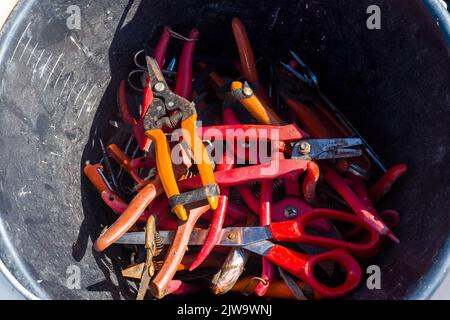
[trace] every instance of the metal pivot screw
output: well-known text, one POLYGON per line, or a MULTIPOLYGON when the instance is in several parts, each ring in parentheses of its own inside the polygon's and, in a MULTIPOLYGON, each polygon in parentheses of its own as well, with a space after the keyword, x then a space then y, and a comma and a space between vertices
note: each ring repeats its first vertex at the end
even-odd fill
POLYGON ((310 144, 306 142, 302 142, 299 147, 300 152, 303 154, 309 153, 311 149, 311 148, 310 144))
POLYGON ((253 91, 250 86, 246 83, 245 83, 242 89, 243 94, 248 97, 252 96, 253 95, 253 91))
POLYGON ((296 208, 291 206, 289 206, 284 209, 284 216, 288 219, 292 219, 297 217, 298 216, 298 212, 296 208))
POLYGON ((234 240, 236 239, 236 234, 235 233, 231 233, 228 235, 228 239, 233 241, 234 240))
POLYGON ((156 92, 160 92, 164 90, 165 88, 164 84, 161 82, 159 82, 154 85, 154 89, 156 92))

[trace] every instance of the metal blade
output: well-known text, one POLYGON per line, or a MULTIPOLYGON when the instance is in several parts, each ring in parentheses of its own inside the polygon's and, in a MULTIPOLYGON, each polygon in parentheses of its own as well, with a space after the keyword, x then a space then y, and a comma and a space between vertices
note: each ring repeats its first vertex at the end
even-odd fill
POLYGON ((245 246, 245 249, 252 252, 262 256, 266 256, 266 255, 271 248, 275 246, 272 242, 266 240, 262 240, 245 246))
MULTIPOLYGON (((147 70, 151 80, 155 80, 153 79, 154 77, 157 81, 163 83, 167 88, 167 84, 161 70, 158 65, 156 61, 149 53, 148 47, 147 46, 144 48, 146 56, 147 70)), ((157 83, 152 83, 153 86, 157 83)))
POLYGON ((293 68, 289 65, 283 62, 280 62, 283 67, 292 74, 303 82, 304 82, 310 85, 314 84, 314 80, 309 79, 307 76, 298 72, 293 68))
MULTIPOLYGON (((225 246, 246 246, 252 243, 271 238, 270 230, 266 227, 236 227, 234 228, 224 228, 221 232, 221 241, 216 245, 225 246)), ((145 232, 131 232, 125 234, 115 242, 118 244, 145 244, 145 232)), ((207 229, 203 229, 201 230, 194 230, 191 234, 188 245, 203 245, 207 237, 209 230, 207 229)), ((159 231, 162 243, 169 246, 172 242, 175 235, 175 231, 159 231)))
POLYGON ((322 153, 312 159, 330 159, 347 158, 360 157, 362 154, 362 150, 352 149, 342 149, 338 151, 334 153, 335 152, 326 152, 322 153))
POLYGON ((310 160, 325 159, 347 158, 352 157, 357 157, 362 155, 362 150, 349 148, 350 147, 363 145, 361 139, 357 138, 336 138, 334 139, 305 139, 300 141, 295 144, 292 154, 292 158, 301 158, 310 160))

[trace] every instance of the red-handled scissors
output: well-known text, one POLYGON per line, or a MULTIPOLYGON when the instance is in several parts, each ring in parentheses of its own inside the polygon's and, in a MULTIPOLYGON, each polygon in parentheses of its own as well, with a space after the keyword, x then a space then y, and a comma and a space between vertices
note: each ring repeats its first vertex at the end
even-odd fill
MULTIPOLYGON (((222 229, 220 240, 216 245, 225 246, 240 247, 267 258, 271 262, 288 271, 312 287, 321 296, 329 298, 336 298, 347 294, 357 287, 362 277, 360 265, 350 254, 361 256, 369 256, 378 248, 380 236, 374 231, 360 218, 354 215, 339 211, 327 209, 315 209, 295 219, 289 221, 272 223, 266 226, 254 227, 234 227, 222 229), (364 243, 354 243, 347 241, 308 234, 305 230, 309 223, 318 219, 325 219, 334 220, 364 228, 370 236, 368 241, 364 243), (339 287, 329 287, 317 279, 313 271, 315 266, 323 261, 333 261, 342 266, 346 274, 346 280, 339 287), (309 255, 296 252, 281 245, 272 243, 269 239, 281 242, 291 242, 317 246, 334 250, 315 255, 309 255)), ((119 239, 116 243, 129 244, 144 244, 145 233, 141 232, 127 233, 119 239)), ((189 241, 189 245, 203 245, 209 230, 194 230, 189 241)), ((163 243, 170 244, 174 235, 173 231, 159 231, 163 243)))

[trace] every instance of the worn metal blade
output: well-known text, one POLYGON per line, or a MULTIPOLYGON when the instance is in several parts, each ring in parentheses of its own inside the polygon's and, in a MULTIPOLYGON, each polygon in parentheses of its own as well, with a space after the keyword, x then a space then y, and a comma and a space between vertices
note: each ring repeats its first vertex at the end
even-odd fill
MULTIPOLYGON (((146 56, 147 70, 150 77, 153 80, 154 77, 157 81, 163 83, 167 88, 167 84, 161 70, 158 65, 156 61, 149 53, 147 46, 144 48, 146 56)), ((153 86, 157 83, 152 83, 153 86)))
POLYGON ((154 274, 154 267, 152 263, 152 255, 151 257, 147 257, 147 259, 145 263, 144 268, 138 290, 138 294, 137 295, 136 300, 143 300, 148 290, 151 279, 154 274))
MULTIPOLYGON (((270 230, 266 227, 233 227, 231 228, 224 228, 221 232, 221 239, 217 245, 224 246, 246 246, 252 243, 271 238, 270 230)), ((118 244, 145 244, 145 232, 131 232, 125 234, 115 242, 118 244)), ((188 245, 203 245, 207 237, 209 230, 207 229, 203 229, 201 230, 194 230, 191 234, 188 245)), ((170 231, 159 231, 162 243, 169 246, 172 242, 176 232, 170 231)))
POLYGON ((334 139, 305 139, 300 141, 295 144, 292 154, 292 158, 306 158, 310 160, 345 158, 362 156, 362 150, 349 148, 362 145, 361 139, 357 138, 336 138, 334 139))
POLYGON ((252 252, 257 254, 261 256, 266 256, 270 249, 275 246, 273 243, 267 240, 260 240, 262 241, 255 242, 245 246, 245 249, 252 252))

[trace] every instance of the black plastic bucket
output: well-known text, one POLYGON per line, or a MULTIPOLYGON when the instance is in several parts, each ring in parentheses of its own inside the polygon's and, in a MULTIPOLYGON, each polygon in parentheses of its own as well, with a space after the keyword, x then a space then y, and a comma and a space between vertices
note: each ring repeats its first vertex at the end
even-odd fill
POLYGON ((345 1, 222 1, 218 0, 140 1, 83 0, 75 1, 81 10, 81 30, 67 28, 67 9, 74 1, 27 1, 19 2, 0 34, 0 258, 22 285, 39 297, 97 299, 131 297, 124 280, 118 277, 120 262, 111 264, 107 256, 93 252, 92 244, 111 217, 102 208, 99 196, 85 180, 81 170, 86 160, 97 161, 100 157, 97 138, 107 134, 109 118, 116 114, 116 88, 143 42, 155 40, 164 24, 184 33, 195 25, 202 33, 197 52, 220 57, 235 53, 229 22, 236 15, 243 20, 256 47, 266 48, 281 57, 291 48, 299 51, 321 80, 322 88, 352 121, 388 164, 407 163, 411 170, 388 196, 383 206, 397 208, 402 215, 402 223, 396 232, 402 244, 389 247, 376 261, 382 272, 382 289, 369 291, 364 285, 350 297, 356 299, 384 299, 427 298, 441 281, 450 264, 450 183, 450 109, 449 18, 438 0, 414 1, 361 0, 345 1), (368 7, 375 4, 381 8, 381 30, 369 30, 366 25, 368 7), (67 283, 77 266, 80 271, 82 289, 69 289, 67 283))

